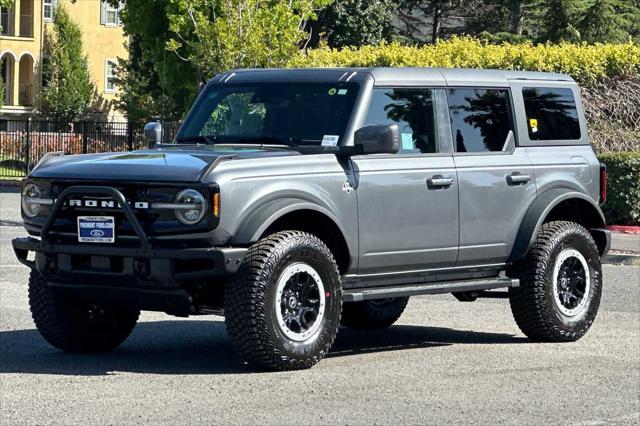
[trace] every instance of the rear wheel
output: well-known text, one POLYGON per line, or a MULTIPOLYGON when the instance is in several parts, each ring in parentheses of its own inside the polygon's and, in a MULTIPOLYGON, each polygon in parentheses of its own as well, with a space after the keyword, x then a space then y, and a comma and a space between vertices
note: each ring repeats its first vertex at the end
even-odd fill
POLYGON ((225 287, 225 321, 228 331, 237 350, 246 361, 261 368, 272 370, 286 370, 310 368, 327 354, 335 338, 340 318, 342 298, 340 277, 336 263, 331 253, 324 243, 315 236, 297 231, 282 231, 259 241, 250 248, 239 270, 225 287))
POLYGON ((341 325, 351 328, 358 329, 381 329, 389 327, 398 320, 406 307, 409 299, 408 297, 400 297, 349 303, 343 305, 341 325))
POLYGON ((520 278, 520 287, 509 289, 511 310, 519 327, 529 338, 539 341, 557 342, 578 340, 588 331, 595 319, 599 306, 602 288, 602 273, 599 253, 594 240, 585 228, 573 222, 558 221, 544 224, 538 234, 534 245, 525 259, 516 266, 513 272, 520 278))
POLYGON ((29 302, 33 320, 40 334, 54 347, 69 352, 105 352, 113 350, 127 338, 135 326, 139 316, 139 311, 125 306, 109 304, 94 304, 83 302, 69 295, 58 292, 46 285, 46 279, 38 272, 32 269, 29 281, 29 302))

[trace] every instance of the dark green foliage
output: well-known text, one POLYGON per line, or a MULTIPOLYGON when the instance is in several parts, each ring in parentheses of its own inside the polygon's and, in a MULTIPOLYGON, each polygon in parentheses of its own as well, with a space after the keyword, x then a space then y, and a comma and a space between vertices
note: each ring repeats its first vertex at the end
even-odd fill
POLYGON ((337 47, 371 45, 377 45, 384 41, 390 41, 393 29, 391 24, 393 4, 391 0, 344 0, 333 3, 328 9, 324 20, 328 36, 328 43, 330 47, 337 47))
POLYGON ((611 152, 599 154, 599 160, 607 166, 608 183, 607 200, 602 209, 606 217, 608 224, 627 225, 640 225, 640 152, 611 152))
POLYGON ((42 114, 53 121, 64 122, 71 122, 83 118, 86 114, 93 97, 95 89, 91 80, 87 64, 87 58, 84 52, 80 27, 70 19, 69 15, 63 7, 59 7, 55 13, 53 31, 46 34, 45 43, 45 50, 49 55, 49 61, 44 64, 47 68, 43 72, 51 77, 48 85, 42 89, 42 114))
POLYGON ((128 62, 121 61, 118 68, 116 81, 122 91, 117 106, 131 121, 140 121, 152 118, 161 118, 167 120, 175 120, 183 117, 195 98, 198 85, 198 80, 194 66, 189 62, 182 60, 164 47, 170 38, 168 11, 170 7, 167 0, 127 0, 125 7, 121 14, 124 30, 130 37, 130 56, 128 62))
POLYGON ((564 41, 569 42, 576 42, 580 40, 580 33, 577 27, 579 21, 581 0, 546 0, 546 9, 544 14, 542 23, 544 30, 540 41, 550 41, 555 43, 564 41))
POLYGON ((640 28, 640 8, 627 0, 593 0, 591 4, 586 10, 579 24, 579 28, 582 40, 589 42, 627 42, 630 36, 637 35, 640 28))

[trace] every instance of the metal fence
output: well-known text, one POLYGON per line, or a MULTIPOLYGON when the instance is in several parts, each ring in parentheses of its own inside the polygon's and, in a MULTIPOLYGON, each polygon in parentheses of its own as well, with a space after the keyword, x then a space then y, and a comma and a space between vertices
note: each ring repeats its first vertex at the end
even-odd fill
MULTIPOLYGON (((121 152, 149 148, 143 133, 144 124, 140 123, 114 122, 93 122, 85 121, 73 123, 59 123, 48 121, 33 121, 29 120, 19 121, 0 121, 0 177, 24 177, 46 152, 63 151, 67 154, 78 154, 112 152, 121 152)), ((174 139, 180 123, 170 122, 163 124, 163 141, 168 142, 174 139)))

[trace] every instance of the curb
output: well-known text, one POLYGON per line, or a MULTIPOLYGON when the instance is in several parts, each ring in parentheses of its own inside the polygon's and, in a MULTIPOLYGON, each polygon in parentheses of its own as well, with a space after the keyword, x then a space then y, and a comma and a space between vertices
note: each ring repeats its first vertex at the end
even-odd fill
POLYGON ((21 180, 9 180, 11 179, 4 180, 0 179, 0 187, 19 187, 21 183, 21 180))
POLYGON ((617 265, 636 266, 640 266, 640 255, 619 254, 614 252, 615 253, 610 253, 604 256, 602 260, 602 264, 617 265))
POLYGON ((640 226, 628 226, 616 225, 612 225, 607 227, 610 231, 619 232, 633 234, 640 234, 640 226))

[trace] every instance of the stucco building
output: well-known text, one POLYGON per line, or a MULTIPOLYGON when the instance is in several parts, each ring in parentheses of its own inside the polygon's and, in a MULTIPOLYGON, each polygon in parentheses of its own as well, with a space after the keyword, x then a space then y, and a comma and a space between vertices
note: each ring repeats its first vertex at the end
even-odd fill
POLYGON ((96 89, 95 101, 91 109, 91 119, 112 120, 122 118, 113 106, 118 90, 112 79, 117 58, 126 58, 128 54, 125 43, 127 39, 120 24, 119 9, 102 0, 14 0, 13 7, 0 9, 0 77, 5 81, 4 98, 4 105, 0 107, 0 119, 17 119, 37 116, 39 94, 43 83, 43 65, 47 60, 47 53, 44 49, 45 34, 53 28, 53 17, 57 8, 63 5, 73 21, 79 25, 82 31, 84 49, 88 59, 88 67, 96 89))

